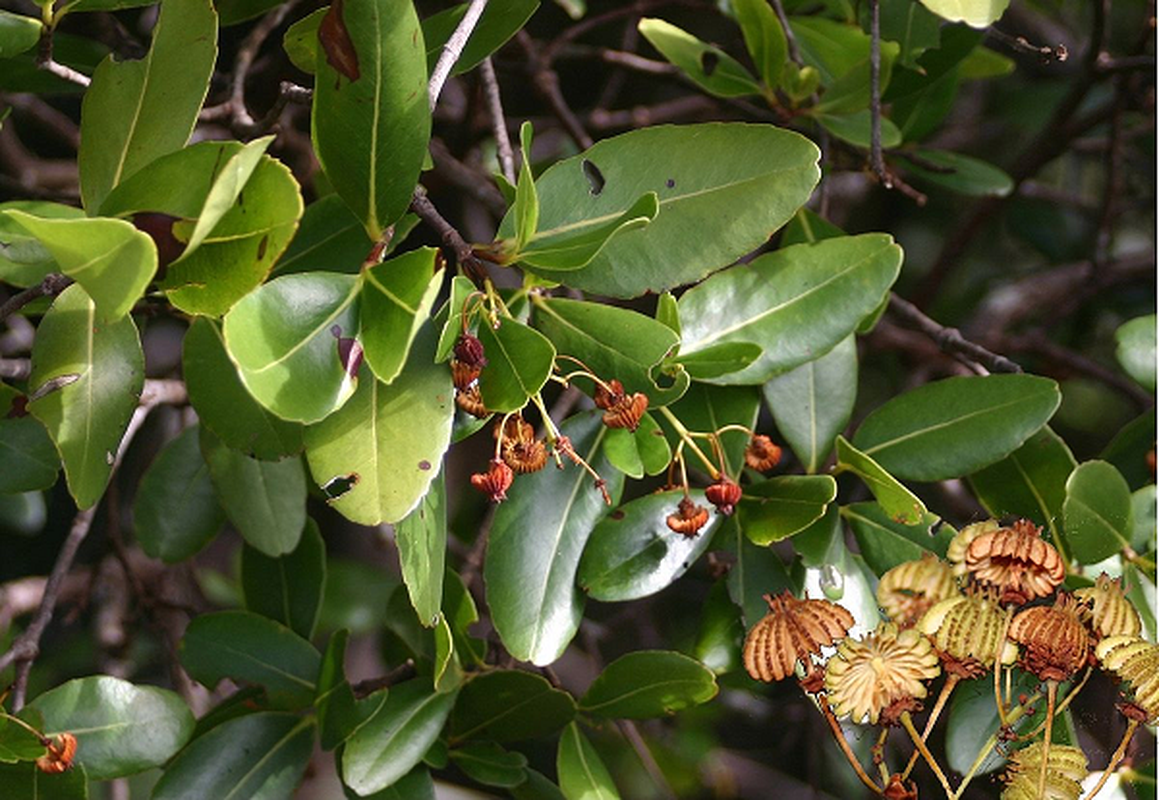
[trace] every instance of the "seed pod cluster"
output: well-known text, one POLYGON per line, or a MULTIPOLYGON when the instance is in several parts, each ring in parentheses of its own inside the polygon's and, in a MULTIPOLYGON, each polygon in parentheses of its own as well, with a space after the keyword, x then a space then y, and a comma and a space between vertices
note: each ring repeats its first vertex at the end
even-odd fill
POLYGON ((597 407, 604 410, 603 421, 607 427, 628 429, 633 432, 639 427, 640 421, 649 404, 647 396, 639 392, 627 394, 620 380, 612 379, 605 385, 597 385, 593 399, 597 407))
POLYGON ((979 677, 989 671, 998 660, 1007 665, 1014 663, 1018 653, 1016 647, 1005 636, 1007 618, 993 591, 977 590, 966 594, 957 594, 934 605, 920 620, 917 628, 929 637, 937 650, 947 672, 965 678, 979 677))
POLYGON ((768 682, 779 681, 793 674, 798 663, 803 663, 808 671, 812 665, 812 656, 820 655, 822 648, 832 644, 846 635, 854 623, 853 615, 845 608, 827 600, 815 599, 799 599, 787 590, 776 596, 764 595, 770 612, 747 633, 743 649, 743 658, 746 671, 756 680, 768 682))
POLYGON ((951 568, 932 553, 927 553, 921 559, 902 563, 885 572, 882 576, 876 591, 877 601, 890 620, 904 629, 912 626, 935 604, 956 594, 957 587, 951 568))

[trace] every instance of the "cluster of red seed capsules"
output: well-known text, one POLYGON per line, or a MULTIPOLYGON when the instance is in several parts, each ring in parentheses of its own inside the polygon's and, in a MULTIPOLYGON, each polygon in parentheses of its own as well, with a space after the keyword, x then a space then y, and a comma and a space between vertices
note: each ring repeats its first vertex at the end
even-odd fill
POLYGON ((797 598, 787 591, 776 597, 766 596, 770 612, 747 633, 743 655, 746 669, 755 680, 778 681, 797 674, 803 690, 815 696, 839 743, 863 782, 876 793, 897 800, 917 797, 909 776, 919 755, 925 758, 950 797, 958 795, 924 743, 957 683, 992 674, 1000 724, 995 741, 1009 756, 1002 800, 1031 800, 1044 797, 1077 800, 1088 772, 1085 754, 1078 748, 1050 744, 1054 717, 1083 686, 1096 665, 1120 681, 1125 695, 1119 707, 1128 721, 1125 736, 1089 797, 1093 797, 1119 764, 1138 725, 1159 719, 1159 646, 1142 640, 1139 614, 1124 593, 1121 582, 1102 574, 1093 585, 1070 592, 1059 588, 1068 571, 1057 549, 1041 537, 1041 529, 1025 519, 1006 527, 992 520, 964 527, 951 542, 944 561, 931 554, 886 571, 877 588, 877 600, 887 619, 862 640, 846 636, 854 620, 848 609, 826 600, 797 598), (879 784, 866 774, 841 735, 837 720, 845 716, 855 722, 905 727, 916 747, 906 769, 879 784), (1027 733, 1015 734, 1014 724, 1031 711, 1032 699, 1004 697, 999 675, 1014 664, 1045 682, 1048 709, 1043 723, 1027 733), (919 710, 929 682, 943 672, 947 678, 920 735, 910 717, 919 710), (1075 678, 1083 673, 1061 704, 1056 701, 1059 684, 1075 678), (835 652, 823 661, 822 648, 835 648, 835 652))
MULTIPOLYGON (((684 496, 679 502, 677 510, 666 518, 666 524, 671 530, 689 537, 694 537, 709 520, 709 511, 693 501, 688 492, 688 486, 686 478, 683 482, 684 496)), ((721 516, 731 516, 743 495, 741 486, 721 469, 714 482, 705 488, 705 496, 721 516)), ((774 468, 781 462, 782 450, 767 436, 750 432, 751 437, 745 449, 745 462, 748 467, 759 472, 766 472, 774 468)))

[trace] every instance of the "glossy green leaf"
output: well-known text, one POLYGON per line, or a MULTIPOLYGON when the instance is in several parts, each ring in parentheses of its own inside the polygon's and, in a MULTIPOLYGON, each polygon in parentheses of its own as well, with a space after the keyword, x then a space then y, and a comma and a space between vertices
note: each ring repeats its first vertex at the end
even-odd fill
POLYGON ((850 471, 857 475, 867 486, 890 518, 904 525, 917 525, 928 511, 921 500, 869 455, 849 443, 844 437, 839 435, 836 440, 837 454, 836 472, 850 471))
POLYGON ((880 304, 899 274, 903 252, 887 234, 868 234, 859 236, 828 239, 812 245, 796 245, 757 257, 750 264, 720 273, 687 291, 679 301, 683 332, 682 353, 694 353, 721 342, 742 341, 762 346, 764 353, 750 368, 716 378, 713 382, 731 384, 758 384, 827 352, 852 333, 861 320, 880 304))
MULTIPOLYGON (((1077 463, 1068 446, 1050 427, 1045 426, 1008 457, 969 476, 969 482, 975 494, 992 517, 1022 517, 1048 527, 1056 546, 1063 545, 1061 534, 1063 504, 1066 497, 1066 482, 1077 463)), ((1061 552, 1067 553, 1064 545, 1061 552)))
POLYGON ((426 153, 430 129, 425 50, 419 22, 410 0, 346 0, 332 5, 321 27, 312 116, 312 137, 316 154, 332 186, 364 224, 369 236, 377 241, 383 229, 401 217, 409 204, 426 153), (331 22, 331 35, 322 36, 331 22))
POLYGON ((785 227, 781 236, 780 246, 785 247, 796 244, 808 243, 812 244, 826 239, 842 237, 846 235, 843 230, 807 208, 803 206, 785 227))
POLYGON ((345 784, 361 795, 367 795, 392 785, 417 765, 438 736, 457 698, 455 693, 440 694, 432 691, 429 680, 415 679, 392 688, 386 702, 379 712, 354 733, 347 742, 342 758, 342 775, 345 784))
POLYGON ((450 752, 450 758, 469 778, 484 785, 502 788, 514 788, 527 780, 526 770, 527 760, 521 753, 508 751, 493 742, 473 742, 450 752))
POLYGON ((55 261, 60 271, 77 281, 96 304, 98 320, 103 323, 113 322, 125 316, 141 296, 157 269, 157 252, 151 238, 127 222, 111 219, 53 219, 36 217, 18 210, 9 210, 5 214, 38 239, 55 261))
MULTIPOLYGON (((36 51, 29 50, 5 61, 5 68, 0 75, 0 87, 7 91, 32 92, 59 95, 78 95, 84 88, 36 67, 36 51)), ((56 61, 76 69, 86 75, 92 75, 98 63, 109 51, 108 47, 89 37, 63 33, 58 30, 54 34, 53 56, 56 61)))
POLYGON ((763 388, 764 396, 780 433, 788 443, 807 473, 813 474, 820 470, 832 450, 835 437, 844 429, 852 414, 858 386, 858 362, 856 342, 853 336, 849 336, 824 355, 771 379, 763 388))
POLYGON ((1130 489, 1122 475, 1111 465, 1103 461, 1087 461, 1075 468, 1066 482, 1066 497, 1062 509, 1066 541, 1073 556, 1082 564, 1096 563, 1130 546, 1132 534, 1132 509, 1130 489))
POLYGON ((686 31, 661 19, 645 18, 638 23, 638 30, 667 60, 675 65, 696 84, 709 93, 719 97, 735 97, 760 94, 761 89, 756 80, 740 63, 719 48, 701 41, 686 31))
MULTIPOLYGON (((655 192, 659 199, 660 215, 644 228, 617 234, 589 264, 567 274, 568 286, 615 297, 632 297, 648 291, 658 292, 697 280, 725 266, 761 244, 806 201, 818 179, 816 147, 802 136, 773 126, 726 123, 650 127, 602 140, 581 154, 554 164, 536 182, 540 203, 539 236, 601 226, 639 200, 642 192, 655 192), (603 179, 601 191, 594 195, 588 175, 593 167, 603 179)), ((510 218, 501 225, 500 236, 510 236, 514 229, 510 218)))
POLYGON ((1152 484, 1134 492, 1131 496, 1132 514, 1132 528, 1131 545, 1138 552, 1143 552, 1154 547, 1156 539, 1156 486, 1152 484))
POLYGON ((329 12, 329 6, 323 6, 302 17, 287 28, 282 40, 282 44, 288 58, 296 68, 311 75, 315 72, 317 55, 319 47, 318 30, 323 18, 329 12))
MULTIPOLYGON (((359 272, 374 245, 360 221, 337 195, 330 194, 306 206, 297 232, 273 269, 272 276, 311 271, 327 271, 354 274, 359 272)), ((395 232, 383 255, 391 253, 403 241, 418 222, 418 217, 408 213, 394 224, 395 232)))
POLYGON ((1115 335, 1117 343, 1116 355, 1124 370, 1142 386, 1153 393, 1156 386, 1156 314, 1136 318, 1119 327, 1115 335))
POLYGON ((455 640, 455 647, 464 662, 480 665, 484 663, 487 646, 484 640, 473 637, 468 634, 468 629, 479 620, 479 614, 472 595, 466 588, 460 576, 455 571, 448 568, 444 576, 442 605, 444 616, 455 640))
MULTIPOLYGON (((457 75, 471 70, 486 57, 497 50, 519 31, 539 6, 538 0, 507 0, 503 2, 491 3, 485 8, 450 74, 457 75)), ((447 40, 462 19, 469 4, 461 3, 422 20, 422 29, 427 51, 427 68, 432 71, 447 40)))
POLYGON ((191 677, 211 689, 223 678, 263 686, 271 703, 289 708, 302 708, 313 703, 321 656, 310 643, 279 623, 248 611, 220 611, 195 617, 188 627, 179 647, 180 661, 191 677))
POLYGON ((12 764, 0 764, 0 786, 4 787, 6 800, 88 800, 88 778, 82 765, 62 773, 52 774, 44 773, 32 763, 12 764))
POLYGON ((557 755, 557 771, 563 795, 569 800, 619 800, 620 796, 609 772, 595 749, 581 731, 577 723, 572 722, 565 730, 560 740, 557 755))
POLYGON ((237 367, 230 361, 219 324, 208 319, 198 317, 192 322, 184 338, 182 366, 191 405, 196 410, 200 422, 231 448, 260 459, 272 460, 299 453, 303 448, 303 428, 299 423, 286 421, 269 412, 250 395, 241 381, 237 367))
POLYGON ((920 559, 925 553, 932 552, 939 557, 944 557, 954 531, 948 525, 939 525, 937 516, 926 512, 915 523, 908 525, 894 520, 879 503, 863 502, 844 506, 841 510, 841 516, 850 526, 858 543, 858 548, 867 565, 879 576, 889 569, 904 562, 920 559))
POLYGON ((1002 374, 982 377, 955 377, 930 383, 892 399, 869 415, 858 428, 852 444, 897 477, 910 480, 933 481, 954 478, 974 472, 1004 458, 1019 447, 1050 419, 1060 402, 1060 391, 1054 381, 1037 376, 1018 374, 1002 374))
POLYGON ((907 161, 906 170, 926 182, 941 186, 964 195, 983 197, 1006 197, 1014 188, 1013 179, 1001 169, 985 161, 949 151, 927 150, 917 150, 914 155, 922 160, 907 161), (925 165, 932 164, 933 169, 925 165))
POLYGON ((751 541, 762 546, 788 538, 806 529, 824 515, 827 507, 836 497, 837 487, 833 478, 827 475, 807 476, 784 475, 746 486, 739 508, 741 526, 751 541))
POLYGON ((241 565, 241 580, 245 608, 280 623, 307 640, 313 636, 326 581, 326 557, 325 546, 317 524, 308 518, 296 549, 277 558, 272 558, 248 545, 243 547, 241 565))
POLYGON ((390 384, 402 370, 416 335, 429 316, 444 279, 444 271, 435 269, 436 248, 420 248, 364 270, 361 300, 361 339, 366 361, 380 383, 390 384))
MULTIPOLYGON (((559 658, 577 631, 583 613, 584 596, 575 586, 575 578, 583 548, 594 526, 609 510, 588 474, 571 463, 562 470, 550 468, 520 478, 509 492, 509 499, 498 507, 490 535, 483 574, 493 623, 509 652, 518 658, 543 666, 559 658)), ((605 429, 598 413, 593 411, 574 415, 561 425, 561 433, 569 437, 574 448, 607 482, 606 488, 615 503, 623 487, 623 478, 599 452, 605 429)))
POLYGON ((609 719, 645 719, 669 715, 686 708, 704 703, 716 696, 718 690, 713 673, 698 661, 682 654, 668 651, 638 651, 629 653, 617 659, 604 668, 579 701, 579 709, 585 713, 609 719))
POLYGON ((332 750, 347 739, 357 728, 380 710, 388 695, 387 688, 377 691, 360 700, 356 699, 345 675, 344 667, 346 648, 350 632, 343 628, 331 636, 323 655, 318 676, 314 706, 317 714, 320 744, 326 750, 332 750))
POLYGON ((13 217, 2 212, 18 211, 43 219, 73 219, 84 218, 84 212, 80 209, 62 204, 35 200, 18 200, 0 203, 0 280, 13 286, 26 287, 39 283, 48 273, 61 271, 52 254, 42 245, 37 237, 32 234, 13 217))
POLYGON ((37 697, 30 705, 44 717, 44 734, 51 736, 70 731, 77 737, 76 763, 84 766, 87 773, 92 779, 103 780, 134 774, 163 764, 183 746, 193 732, 194 719, 184 701, 174 692, 150 686, 138 686, 112 676, 93 676, 69 681, 37 697))
POLYGON ((903 140, 907 142, 915 142, 924 140, 938 130, 953 108, 958 92, 961 79, 958 71, 954 69, 931 81, 915 92, 899 97, 891 103, 891 118, 901 132, 903 140))
MULTIPOLYGON (((551 340, 559 352, 578 358, 603 380, 619 379, 628 393, 643 392, 648 396, 650 408, 667 405, 681 396, 688 387, 689 377, 677 371, 675 377, 658 375, 657 367, 679 344, 679 336, 662 323, 631 310, 598 303, 554 298, 535 299, 536 326, 551 340)), ((583 389, 594 391, 591 382, 581 378, 577 382, 583 389)))
POLYGON ((631 501, 600 521, 591 534, 579 566, 578 583, 591 598, 607 602, 631 600, 649 596, 665 588, 684 574, 708 547, 723 517, 714 511, 700 489, 690 493, 694 501, 710 511, 709 522, 692 537, 670 530, 666 522, 667 516, 676 512, 682 492, 674 491, 646 495, 631 501))
POLYGON ((33 761, 46 754, 46 748, 38 736, 15 722, 11 722, 5 717, 0 717, 0 763, 11 764, 20 761, 33 761))
POLYGON ((724 342, 675 359, 694 380, 706 381, 743 370, 759 359, 763 352, 761 346, 746 342, 724 342))
POLYGON ((899 69, 883 97, 884 102, 894 102, 907 97, 922 103, 921 96, 928 94, 927 90, 947 77, 958 78, 958 68, 980 45, 984 37, 984 32, 964 26, 944 26, 941 31, 941 46, 927 51, 918 59, 918 69, 899 69))
POLYGON ((567 725, 575 717, 576 703, 567 692, 554 688, 543 676, 519 670, 502 670, 484 673, 471 679, 462 689, 450 725, 450 740, 453 745, 469 740, 482 739, 506 743, 549 736, 567 725))
POLYGON ((672 451, 662 430, 650 413, 645 412, 640 421, 639 426, 634 433, 625 429, 609 429, 606 435, 604 445, 604 453, 612 466, 631 477, 639 479, 646 475, 658 475, 666 470, 672 459, 672 451))
POLYGON ((174 759, 153 789, 152 800, 202 800, 206 798, 247 798, 251 800, 278 800, 289 796, 295 791, 308 764, 312 752, 315 726, 313 718, 275 712, 259 712, 225 722, 195 740, 174 759))
POLYGON ((98 502, 105 489, 120 442, 137 402, 144 382, 144 359, 135 325, 130 316, 109 324, 99 324, 95 305, 79 285, 72 285, 59 295, 39 326, 33 348, 29 387, 34 387, 26 409, 44 424, 61 457, 70 491, 80 508, 87 508, 98 502))
POLYGON ((208 467, 201 453, 198 426, 194 425, 186 429, 162 449, 141 479, 133 507, 134 529, 138 544, 147 555, 172 564, 194 556, 216 536, 227 516, 216 498, 208 467))
POLYGON ((427 627, 436 623, 443 597, 443 581, 447 535, 447 502, 444 473, 441 469, 439 474, 417 507, 395 525, 395 536, 403 579, 419 620, 427 627))
POLYGON ((588 265, 614 238, 624 233, 644 227, 654 220, 659 210, 658 196, 653 192, 648 192, 642 195, 623 212, 606 220, 595 220, 592 224, 579 226, 575 229, 564 228, 544 232, 534 237, 522 248, 516 248, 515 253, 506 258, 532 268, 553 279, 563 278, 559 273, 576 271, 588 265))
MULTIPOLYGON (((837 138, 859 147, 866 148, 871 147, 871 119, 869 110, 864 108, 850 113, 819 113, 814 116, 818 123, 837 138)), ((902 133, 890 119, 883 116, 881 120, 881 143, 883 148, 894 148, 902 143, 902 133)))
POLYGON ((525 771, 526 781, 510 790, 514 800, 567 800, 558 785, 537 771, 527 768, 525 771))
MULTIPOLYGON (((846 72, 837 76, 821 95, 820 101, 815 108, 818 113, 835 114, 851 114, 867 108, 870 102, 871 78, 871 64, 868 56, 856 63, 846 72)), ((880 85, 883 90, 888 86, 892 71, 893 63, 899 51, 899 46, 895 42, 882 41, 880 51, 880 85)))
POLYGON ((311 423, 319 421, 343 406, 357 388, 357 359, 352 354, 343 358, 342 339, 356 338, 359 330, 359 295, 361 283, 356 277, 329 273, 305 273, 277 278, 240 300, 224 318, 223 332, 226 347, 248 391, 264 406, 282 419, 311 423))
POLYGON ((443 693, 452 692, 459 688, 463 680, 463 672, 460 659, 455 646, 455 638, 449 624, 443 614, 438 614, 434 630, 435 649, 433 679, 436 692, 443 693))
MULTIPOLYGON (((754 387, 732 387, 716 386, 698 382, 692 384, 686 394, 671 407, 671 411, 688 430, 705 432, 716 431, 728 425, 737 425, 752 429, 756 426, 761 403, 759 390, 754 387)), ((725 464, 724 471, 735 475, 744 465, 743 454, 750 438, 747 433, 737 430, 731 430, 720 435, 725 464)), ((679 446, 679 440, 667 419, 661 413, 658 417, 673 448, 679 446)), ((701 465, 698 459, 690 454, 685 454, 692 469, 700 469, 701 465)))
POLYGON ((514 247, 517 252, 521 252, 534 235, 538 224, 539 205, 530 159, 532 136, 532 123, 524 121, 520 129, 521 160, 512 212, 514 216, 515 236, 514 247))
POLYGON ((712 586, 701 608, 701 621, 692 655, 717 676, 740 668, 741 643, 745 634, 738 608, 730 599, 725 581, 719 579, 712 586))
POLYGON ((84 96, 81 113, 81 142, 78 156, 81 193, 85 208, 93 215, 113 188, 157 158, 185 146, 207 93, 217 53, 217 18, 210 1, 170 2, 163 3, 150 48, 143 60, 120 62, 111 55, 100 63, 84 96))
POLYGON ((341 410, 306 430, 307 460, 315 480, 327 495, 329 504, 350 520, 368 525, 400 521, 415 509, 438 473, 443 455, 449 446, 453 413, 453 391, 448 367, 433 363, 434 328, 427 324, 416 339, 405 369, 391 386, 384 386, 364 369, 357 393, 341 410))
MULTIPOLYGON (((963 775, 970 768, 979 754, 979 749, 989 736, 997 730, 1000 724, 994 698, 993 680, 962 681, 951 698, 946 729, 946 749, 947 767, 963 775)), ((977 774, 984 775, 1002 767, 1006 761, 992 749, 981 764, 977 774)), ((1034 678, 1027 673, 1017 671, 1018 680, 1013 691, 1031 695, 1035 689, 1034 678)), ((1018 729, 1025 731, 1030 730, 1030 726, 1022 723, 1018 729)), ((1037 706, 1046 706, 1043 700, 1037 706)))
POLYGON ((226 161, 215 175, 213 184, 208 193, 186 245, 183 257, 195 251, 238 200, 274 137, 270 135, 255 140, 244 145, 226 161))
POLYGON ((747 49, 765 86, 775 90, 780 82, 787 56, 787 43, 785 33, 772 7, 763 0, 732 0, 732 7, 742 31, 747 49))
POLYGON ((305 504, 306 496, 305 474, 299 459, 294 458, 276 462, 256 460, 228 447, 206 430, 201 429, 201 448, 216 494, 230 521, 246 542, 268 556, 276 557, 293 551, 297 546, 306 522, 305 504))
POLYGON ((1156 416, 1148 411, 1125 424, 1100 454, 1101 459, 1114 465, 1127 480, 1130 486, 1135 489, 1154 482, 1155 478, 1148 464, 1149 454, 1156 444, 1156 416))
POLYGON ((43 23, 35 18, 0 10, 0 59, 9 59, 36 46, 40 38, 43 23))
POLYGON ((552 370, 556 351, 551 342, 540 333, 508 317, 496 330, 485 324, 479 328, 478 336, 483 345, 488 361, 479 378, 479 387, 486 409, 497 412, 509 412, 522 408, 545 384, 552 370))
POLYGON ((828 87, 859 65, 868 61, 870 50, 869 36, 855 25, 819 16, 799 17, 790 17, 790 26, 804 62, 818 71, 824 86, 828 87))
POLYGON ((729 594, 733 601, 741 610, 743 623, 747 627, 753 626, 767 613, 768 607, 762 596, 768 593, 775 594, 786 588, 795 588, 781 559, 772 548, 755 545, 744 533, 735 515, 724 524, 723 531, 718 537, 718 543, 732 552, 736 560, 728 574, 727 583, 729 594))
POLYGON ((1009 0, 921 0, 922 4, 928 9, 942 18, 951 22, 964 22, 972 27, 981 29, 989 26, 1001 18, 1009 4, 1009 0))
POLYGON ((0 475, 0 495, 28 492, 49 488, 55 483, 60 467, 60 458, 43 424, 34 418, 22 413, 26 397, 6 384, 0 383, 0 459, 6 467, 0 475))

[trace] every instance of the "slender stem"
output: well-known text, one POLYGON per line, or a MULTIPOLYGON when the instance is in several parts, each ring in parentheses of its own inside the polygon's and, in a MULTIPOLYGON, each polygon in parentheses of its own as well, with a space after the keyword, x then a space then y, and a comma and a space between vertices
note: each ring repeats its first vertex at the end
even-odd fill
POLYGON ((943 352, 960 354, 981 365, 991 372, 1022 373, 1022 367, 1004 356, 992 352, 964 338, 957 329, 944 326, 929 317, 914 305, 891 292, 889 303, 889 311, 912 328, 918 330, 934 341, 943 352))
POLYGON ((1047 683, 1048 703, 1043 742, 1043 749, 1036 794, 1037 797, 1044 797, 1050 750, 1054 716, 1058 685, 1057 681, 1049 680, 1047 683))
MULTIPOLYGON (((1064 711, 1085 685, 1091 674, 1092 668, 1088 667, 1082 679, 1069 690, 1065 698, 1057 706, 1052 716, 1056 717, 1064 711)), ((1018 736, 1014 741, 1021 741, 1035 737, 1037 734, 1043 730, 1046 724, 1046 718, 1034 730, 1026 734, 1018 736)))
POLYGON ((675 800, 676 795, 663 772, 650 751, 634 722, 630 720, 620 720, 618 724, 622 733, 635 751, 641 762, 657 787, 661 797, 667 800, 675 800))
POLYGON ((1125 754, 1129 743, 1140 723, 1137 719, 1129 719, 1124 735, 1118 747, 1112 756, 1105 770, 1093 788, 1084 796, 1085 800, 1094 800, 1098 793, 1106 783, 1109 778, 1115 771, 1125 754))
POLYGON ((41 282, 18 293, 10 298, 0 306, 0 321, 4 320, 38 298, 46 296, 55 296, 60 293, 73 282, 71 278, 58 273, 49 273, 41 282))
MULTIPOLYGON (((953 800, 960 798, 966 788, 983 764, 997 743, 998 738, 997 732, 990 735, 979 751, 974 761, 960 783, 953 800)), ((1034 703, 1041 699, 1041 692, 1037 692, 1022 704, 1013 710, 1008 718, 1008 724, 1012 724, 1022 717, 1034 703)))
POLYGON ((461 21, 446 42, 431 74, 428 85, 429 105, 431 112, 435 109, 439 95, 444 85, 484 10, 488 0, 471 0, 469 5, 461 21))
POLYGON ((711 478, 715 480, 720 477, 720 473, 694 441, 691 434, 674 414, 665 406, 658 409, 666 417, 680 437, 697 456, 705 466, 711 478))
POLYGON ((900 720, 903 726, 909 734, 917 749, 925 759, 933 771, 946 792, 947 798, 954 799, 954 791, 951 787, 944 773, 913 724, 909 711, 902 713, 900 720))
POLYGON ((20 718, 6 713, 0 708, 0 718, 13 722, 37 738, 41 744, 47 747, 52 746, 52 740, 20 718))
POLYGON ((840 725, 828 703, 824 693, 819 693, 817 697, 818 707, 825 718, 838 745, 861 781, 876 794, 882 794, 883 789, 870 778, 856 757, 844 735, 840 725))
MULTIPOLYGON (((945 706, 952 692, 960 680, 960 676, 951 673, 947 678, 924 727, 922 734, 922 741, 927 740, 937 720, 945 706)), ((920 753, 916 749, 911 756, 901 776, 903 782, 907 779, 916 763, 918 757, 920 753)))
MULTIPOLYGON (((994 691, 1000 726, 1004 727, 1008 725, 1009 721, 1006 716, 1006 709, 1001 687, 1000 679, 1002 664, 1002 655, 1003 647, 999 647, 995 657, 994 670, 994 691)), ((1008 608, 1003 629, 1004 633, 999 642, 1005 642, 1008 634, 1013 612, 1013 608, 1008 608)))
POLYGON ((880 15, 879 0, 869 0, 870 20, 870 114, 871 130, 870 163, 871 169, 882 185, 888 188, 891 186, 891 179, 885 168, 882 150, 881 137, 881 88, 880 15))
POLYGON ((516 175, 513 150, 506 124, 499 85, 491 58, 487 57, 480 65, 480 71, 497 148, 497 156, 503 176, 513 185, 516 181, 516 175))

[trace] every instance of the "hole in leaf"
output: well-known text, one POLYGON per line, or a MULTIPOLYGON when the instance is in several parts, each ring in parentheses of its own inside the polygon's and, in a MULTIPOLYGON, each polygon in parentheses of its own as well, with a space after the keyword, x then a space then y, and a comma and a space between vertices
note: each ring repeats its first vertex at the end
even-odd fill
POLYGON ((328 481, 320 487, 322 491, 326 496, 328 500, 334 500, 339 498, 349 491, 358 484, 360 477, 358 473, 353 473, 343 476, 336 476, 328 481))
POLYGON ((706 77, 711 76, 715 71, 720 61, 719 56, 714 52, 706 50, 702 52, 700 59, 701 67, 706 77))
POLYGON ((28 400, 27 396, 23 395, 18 395, 12 399, 9 410, 5 417, 10 419, 23 417, 28 415, 26 407, 28 400))
POLYGON ((352 378, 356 377, 363 359, 363 348, 356 339, 347 337, 339 337, 337 342, 338 356, 341 364, 348 377, 352 378))
POLYGON ((588 159, 583 159, 581 163, 584 174, 588 181, 590 186, 590 191, 593 196, 598 196, 602 191, 606 184, 606 180, 596 165, 588 159))
POLYGON ((358 55, 343 19, 343 0, 334 0, 319 26, 318 36, 329 65, 352 82, 360 78, 358 55))

